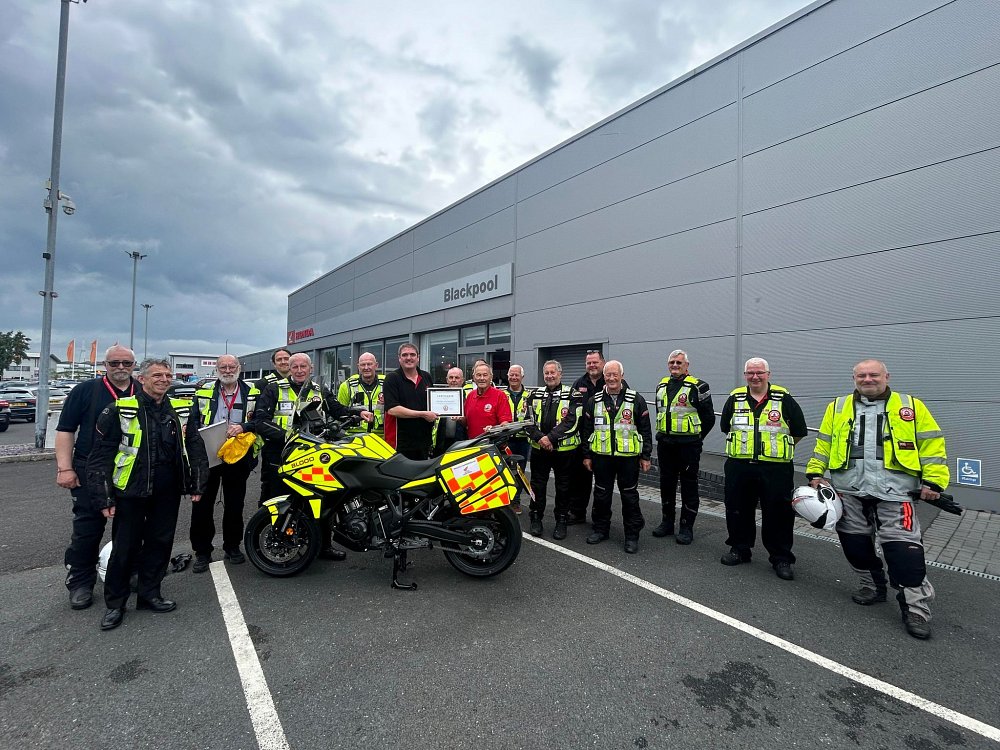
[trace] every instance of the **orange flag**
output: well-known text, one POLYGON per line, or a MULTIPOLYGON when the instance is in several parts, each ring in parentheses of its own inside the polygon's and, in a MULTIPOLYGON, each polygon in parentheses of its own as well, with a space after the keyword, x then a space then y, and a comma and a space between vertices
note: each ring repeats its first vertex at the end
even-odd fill
POLYGON ((67 347, 66 354, 66 361, 71 363, 74 361, 75 349, 75 339, 70 341, 67 347))
POLYGON ((90 353, 89 360, 90 364, 96 366, 97 350, 97 340, 93 340, 91 344, 90 349, 90 353))

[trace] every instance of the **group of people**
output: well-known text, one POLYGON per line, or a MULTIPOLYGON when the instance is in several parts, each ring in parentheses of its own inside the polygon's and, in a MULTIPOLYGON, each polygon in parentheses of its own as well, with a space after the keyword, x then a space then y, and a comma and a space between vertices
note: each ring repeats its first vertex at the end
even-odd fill
MULTIPOLYGON (((591 521, 588 545, 609 539, 614 485, 620 493, 625 553, 636 554, 644 521, 638 494, 639 474, 651 469, 655 435, 662 517, 651 535, 691 545, 699 506, 698 477, 703 440, 717 423, 710 386, 690 373, 687 353, 671 351, 652 406, 626 382, 623 364, 590 350, 585 356, 586 373, 571 385, 562 384, 562 365, 553 359, 542 364, 543 387, 525 387, 523 366, 510 365, 505 389, 496 387, 490 364, 478 360, 467 383, 460 367, 447 371, 447 385, 465 391, 462 417, 442 416, 428 409, 432 375, 419 367, 419 348, 407 342, 398 349, 399 368, 383 374, 374 355, 365 351, 358 359, 358 372, 343 382, 335 395, 313 380, 310 356, 281 349, 272 354, 273 371, 254 384, 241 379, 239 359, 227 354, 217 359, 218 380, 197 392, 193 402, 168 398, 169 362, 145 359, 133 380, 134 354, 115 345, 106 353, 107 374, 74 388, 63 407, 56 436, 57 484, 73 491, 73 536, 65 558, 71 607, 82 610, 92 604, 98 548, 108 518, 113 518, 113 551, 104 587, 107 610, 100 627, 109 630, 122 623, 132 572, 138 573, 138 607, 167 613, 177 606, 161 594, 182 493, 192 496, 191 539, 196 574, 209 569, 215 536, 214 505, 221 487, 223 498, 222 546, 226 562, 240 565, 247 479, 259 461, 262 500, 281 494, 280 455, 286 436, 313 411, 332 418, 359 411, 362 421, 350 430, 380 434, 400 454, 416 461, 444 453, 455 440, 476 437, 491 426, 523 420, 526 427, 508 443, 512 453, 530 466, 529 534, 542 536, 550 474, 553 478, 553 539, 566 539, 569 525, 591 521), (224 421, 228 438, 251 432, 258 438, 242 460, 211 467, 198 429, 224 421)), ((854 391, 828 405, 806 471, 811 485, 833 484, 845 508, 836 528, 845 554, 861 583, 851 599, 864 606, 886 601, 888 585, 895 587, 905 629, 914 637, 927 639, 934 591, 926 577, 920 528, 912 498, 935 500, 947 488, 949 476, 943 435, 923 401, 891 390, 885 363, 870 358, 854 366, 854 391), (879 540, 889 576, 874 545, 879 540)), ((768 362, 755 356, 744 363, 745 384, 730 392, 717 422, 725 437, 725 501, 728 551, 719 560, 726 567, 750 563, 756 539, 756 509, 761 509, 761 540, 777 577, 794 580, 793 523, 794 448, 808 432, 802 410, 788 390, 771 382, 768 362)), ((329 544, 329 528, 321 556, 338 561, 347 555, 329 544)))

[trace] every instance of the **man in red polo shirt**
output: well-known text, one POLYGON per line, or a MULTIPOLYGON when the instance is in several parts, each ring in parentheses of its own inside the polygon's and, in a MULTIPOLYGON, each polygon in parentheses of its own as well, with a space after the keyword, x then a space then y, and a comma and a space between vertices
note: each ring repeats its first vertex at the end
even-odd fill
POLYGON ((506 394, 492 384, 493 371, 488 364, 481 363, 475 366, 473 373, 473 381, 477 388, 467 395, 465 406, 466 427, 470 439, 480 436, 487 427, 512 422, 512 417, 509 401, 506 394))

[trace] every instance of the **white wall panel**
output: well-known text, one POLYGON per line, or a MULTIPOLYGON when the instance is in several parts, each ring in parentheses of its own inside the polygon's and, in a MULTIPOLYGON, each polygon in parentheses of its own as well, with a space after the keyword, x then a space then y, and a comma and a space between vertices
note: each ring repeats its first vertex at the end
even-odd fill
POLYGON ((466 227, 513 205, 515 201, 515 177, 509 177, 496 184, 489 186, 457 203, 413 228, 415 250, 466 227))
MULTIPOLYGON (((402 257, 384 264, 374 270, 364 273, 359 273, 355 280, 355 294, 361 304, 381 291, 394 288, 398 289, 401 284, 410 287, 410 282, 413 276, 413 270, 412 255, 407 253, 402 257)), ((411 290, 408 289, 402 293, 406 293, 411 290)))
MULTIPOLYGON (((427 244, 415 251, 413 255, 413 275, 418 276, 441 271, 451 265, 467 259, 474 258, 485 252, 513 242, 515 234, 515 209, 511 206, 433 242, 427 244)), ((486 263, 485 268, 500 263, 486 263)))

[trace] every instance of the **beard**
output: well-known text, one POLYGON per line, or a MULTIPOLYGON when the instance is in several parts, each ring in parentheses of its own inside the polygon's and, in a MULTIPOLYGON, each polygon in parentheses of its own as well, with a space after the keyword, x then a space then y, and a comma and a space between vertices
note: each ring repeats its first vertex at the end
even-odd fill
POLYGON ((237 383, 239 378, 238 374, 227 374, 225 375, 220 375, 219 380, 222 385, 231 386, 236 383, 237 383))
POLYGON ((131 379, 131 373, 132 372, 115 368, 107 375, 112 384, 121 389, 128 385, 131 379))

